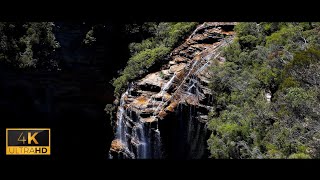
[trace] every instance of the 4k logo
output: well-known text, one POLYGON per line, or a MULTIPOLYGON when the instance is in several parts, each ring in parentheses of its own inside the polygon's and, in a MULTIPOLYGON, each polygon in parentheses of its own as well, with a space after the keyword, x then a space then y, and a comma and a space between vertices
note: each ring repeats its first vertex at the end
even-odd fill
POLYGON ((50 129, 46 128, 25 129, 19 128, 7 128, 6 131, 6 137, 7 135, 6 144, 6 154, 9 155, 50 155, 50 129))

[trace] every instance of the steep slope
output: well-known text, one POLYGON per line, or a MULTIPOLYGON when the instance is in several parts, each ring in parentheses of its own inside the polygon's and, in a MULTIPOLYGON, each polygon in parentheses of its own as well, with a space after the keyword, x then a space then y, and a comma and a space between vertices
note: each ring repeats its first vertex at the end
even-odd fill
POLYGON ((210 107, 212 97, 209 89, 207 88, 210 76, 207 70, 212 58, 219 59, 222 63, 225 59, 220 56, 220 48, 226 46, 233 38, 233 28, 236 23, 220 22, 205 22, 197 27, 185 42, 171 52, 168 63, 162 66, 159 71, 151 73, 139 80, 131 83, 126 92, 122 94, 119 103, 117 114, 115 139, 112 142, 109 154, 110 158, 137 158, 141 159, 174 158, 180 158, 187 159, 207 157, 206 141, 208 134, 206 129, 207 117, 210 107))

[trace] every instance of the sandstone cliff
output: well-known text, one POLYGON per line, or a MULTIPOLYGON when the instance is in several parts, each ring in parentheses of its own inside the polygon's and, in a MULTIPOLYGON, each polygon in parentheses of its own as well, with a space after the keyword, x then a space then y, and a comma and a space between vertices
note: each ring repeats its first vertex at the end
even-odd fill
POLYGON ((211 92, 208 88, 209 79, 211 75, 207 68, 212 64, 210 60, 214 58, 223 63, 224 59, 220 54, 220 48, 227 45, 233 38, 233 28, 236 23, 228 22, 205 22, 197 27, 185 42, 171 52, 168 63, 164 65, 157 71, 149 74, 141 79, 131 83, 126 92, 122 94, 117 111, 116 128, 115 138, 112 142, 109 154, 110 158, 154 159, 161 158, 175 158, 192 159, 207 158, 207 153, 206 142, 208 134, 206 126, 212 98, 211 92))

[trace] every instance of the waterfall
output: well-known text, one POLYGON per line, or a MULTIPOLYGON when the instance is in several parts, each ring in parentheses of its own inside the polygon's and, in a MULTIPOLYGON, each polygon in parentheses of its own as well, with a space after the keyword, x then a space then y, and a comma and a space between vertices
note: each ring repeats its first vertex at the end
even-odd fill
POLYGON ((118 113, 117 113, 118 115, 117 120, 118 118, 116 133, 116 138, 119 139, 122 144, 126 144, 125 130, 123 118, 125 112, 124 107, 125 102, 124 98, 128 95, 129 88, 125 93, 124 92, 120 99, 120 106, 118 108, 118 113))
POLYGON ((161 96, 162 96, 162 100, 157 107, 154 112, 154 115, 156 115, 156 112, 157 114, 159 108, 165 103, 164 100, 164 94, 171 86, 173 82, 176 77, 176 73, 174 73, 174 74, 171 78, 162 88, 160 92, 161 96))
POLYGON ((197 93, 198 84, 198 80, 196 79, 194 75, 192 76, 191 77, 189 81, 187 92, 193 94, 197 93))
POLYGON ((206 118, 206 110, 213 98, 210 93, 206 85, 208 81, 207 76, 205 76, 206 70, 211 63, 211 59, 217 58, 220 54, 219 47, 227 45, 226 39, 211 45, 198 43, 203 42, 201 39, 211 33, 217 31, 216 27, 209 23, 203 23, 196 28, 188 38, 184 44, 177 48, 179 52, 171 53, 173 62, 162 66, 160 70, 149 75, 137 81, 134 87, 130 84, 126 92, 121 95, 117 111, 116 134, 111 146, 109 158, 150 159, 157 159, 163 156, 168 156, 166 148, 171 147, 165 144, 172 141, 167 138, 178 131, 182 133, 174 136, 178 141, 171 146, 177 148, 174 154, 180 157, 203 157, 206 147, 206 137, 201 135, 205 134, 206 118), (171 130, 167 129, 167 124, 176 126, 174 120, 169 122, 167 121, 176 110, 178 122, 177 129, 171 130), (175 69, 178 71, 171 74, 170 72, 175 69), (204 35, 196 36, 201 31, 204 35), (178 68, 171 68, 177 64, 178 68), (187 61, 181 58, 187 58, 187 61), (180 67, 186 67, 181 70, 180 67), (178 65, 182 63, 183 66, 178 65), (208 30, 213 29, 213 31, 208 30))
POLYGON ((143 128, 143 124, 139 123, 135 126, 135 129, 137 136, 136 138, 140 141, 139 142, 137 149, 139 150, 137 150, 138 154, 137 158, 142 159, 146 159, 148 158, 147 153, 148 149, 147 145, 148 145, 145 134, 145 128, 143 128))
POLYGON ((176 92, 172 95, 174 96, 176 93, 177 92, 178 92, 182 85, 184 85, 184 83, 189 77, 191 73, 195 67, 197 65, 198 61, 194 61, 192 64, 192 65, 189 71, 188 72, 188 73, 183 79, 180 84, 177 88, 176 92))
POLYGON ((174 73, 174 74, 171 78, 163 87, 161 91, 162 92, 166 92, 164 91, 168 90, 168 87, 169 89, 173 81, 176 76, 176 73, 174 73))
POLYGON ((154 149, 154 153, 155 157, 160 158, 161 158, 161 148, 160 150, 161 144, 161 138, 159 129, 158 128, 154 131, 155 133, 155 140, 154 147, 157 147, 154 149))
POLYGON ((206 23, 204 23, 202 24, 195 29, 192 33, 187 39, 187 41, 191 39, 200 28, 204 27, 206 23))
MULTIPOLYGON (((120 99, 120 104, 118 108, 117 117, 116 140, 118 140, 120 144, 121 151, 125 153, 119 158, 129 158, 133 159, 136 158, 140 159, 159 158, 161 153, 159 149, 161 141, 160 140, 160 133, 158 129, 154 130, 150 126, 146 126, 146 122, 139 119, 135 122, 132 111, 128 108, 125 108, 126 101, 125 99, 129 96, 130 92, 130 86, 125 93, 124 92, 120 99), (156 147, 152 153, 151 146, 156 147), (132 130, 130 133, 130 128, 132 130)), ((166 91, 170 86, 176 76, 173 76, 169 82, 163 87, 162 91, 166 91)), ((109 158, 113 159, 113 156, 109 154, 109 158)))
POLYGON ((208 61, 194 73, 196 74, 196 75, 204 70, 210 63, 210 61, 208 61))

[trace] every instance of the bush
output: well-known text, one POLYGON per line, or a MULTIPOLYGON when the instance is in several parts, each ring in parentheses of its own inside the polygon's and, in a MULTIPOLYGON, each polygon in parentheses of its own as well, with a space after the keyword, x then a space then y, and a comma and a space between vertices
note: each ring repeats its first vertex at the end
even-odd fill
POLYGON ((241 47, 245 47, 251 49, 256 46, 258 42, 258 38, 252 35, 246 35, 248 36, 243 36, 239 38, 239 43, 243 46, 241 47))

